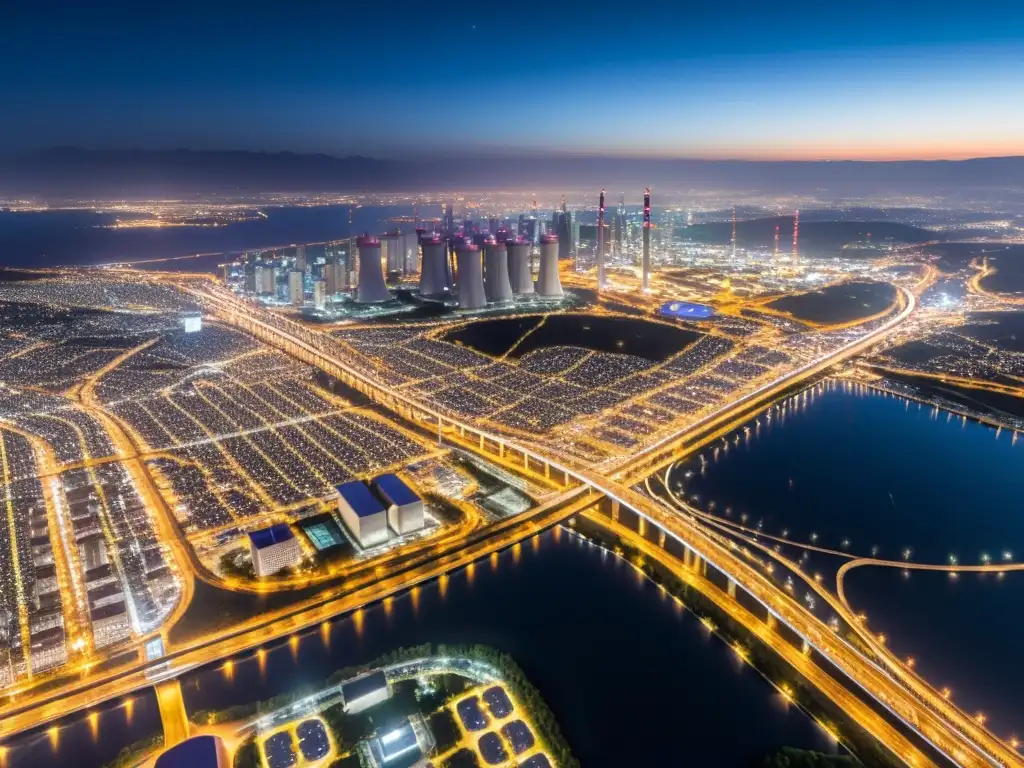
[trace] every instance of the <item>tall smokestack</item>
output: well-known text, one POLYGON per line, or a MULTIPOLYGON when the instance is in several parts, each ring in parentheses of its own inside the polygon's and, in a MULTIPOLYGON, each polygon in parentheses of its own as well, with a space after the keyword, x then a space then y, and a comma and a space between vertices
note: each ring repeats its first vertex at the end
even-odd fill
POLYGON ((737 252, 737 220, 736 207, 732 206, 732 233, 731 237, 732 253, 732 258, 735 260, 737 252))
POLYGON ((792 256, 794 264, 797 264, 799 252, 798 249, 799 223, 799 210, 796 210, 794 219, 793 240, 793 245, 792 256))
POLYGON ((606 286, 605 265, 604 260, 605 256, 604 239, 605 190, 603 188, 600 193, 598 217, 597 248, 597 267, 598 291, 604 290, 606 286))
POLYGON ((650 188, 646 188, 644 193, 643 238, 642 275, 642 289, 645 291, 649 290, 650 284, 650 229, 651 225, 650 212, 650 188))

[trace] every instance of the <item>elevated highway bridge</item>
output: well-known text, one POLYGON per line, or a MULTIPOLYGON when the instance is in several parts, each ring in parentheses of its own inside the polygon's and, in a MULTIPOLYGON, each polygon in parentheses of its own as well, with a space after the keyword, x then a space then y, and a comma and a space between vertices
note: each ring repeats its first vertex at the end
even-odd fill
MULTIPOLYGON (((840 607, 839 614, 861 642, 855 646, 811 613, 750 563, 735 543, 633 489, 633 484, 665 464, 697 434, 715 430, 773 399, 778 394, 875 343, 913 311, 915 298, 904 291, 904 307, 893 319, 854 342, 763 387, 622 463, 610 477, 547 455, 433 409, 380 382, 340 356, 334 339, 242 301, 226 290, 211 286, 195 292, 196 298, 221 321, 326 372, 398 416, 435 432, 439 437, 508 468, 540 474, 566 489, 556 500, 522 522, 516 518, 480 540, 407 573, 392 575, 365 589, 312 606, 259 627, 246 627, 202 646, 173 650, 161 663, 166 677, 255 646, 374 601, 482 557, 599 503, 608 518, 617 524, 623 510, 636 516, 639 536, 655 532, 654 540, 662 550, 671 544, 681 551, 685 566, 702 574, 713 568, 725 578, 730 598, 740 590, 762 607, 768 629, 782 625, 856 684, 858 691, 840 695, 829 686, 818 686, 854 720, 909 765, 936 764, 900 732, 880 725, 877 717, 849 703, 850 693, 897 718, 905 730, 954 764, 968 766, 1024 766, 1021 756, 972 718, 959 710, 890 654, 883 644, 840 607)), ((156 665, 142 665, 111 680, 91 682, 74 696, 27 702, 0 722, 0 736, 26 728, 135 688, 152 685, 156 665)), ((786 659, 791 642, 772 630, 758 633, 758 637, 786 659)))

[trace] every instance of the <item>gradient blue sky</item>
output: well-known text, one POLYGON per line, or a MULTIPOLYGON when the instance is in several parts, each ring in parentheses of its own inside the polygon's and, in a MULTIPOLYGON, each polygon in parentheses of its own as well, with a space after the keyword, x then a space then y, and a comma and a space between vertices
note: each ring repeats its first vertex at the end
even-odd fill
POLYGON ((196 148, 311 151, 393 157, 443 153, 590 152, 614 155, 763 158, 924 158, 1024 154, 1024 3, 874 0, 855 3, 815 2, 605 3, 524 3, 290 2, 12 2, 0 6, 0 151, 69 144, 100 148, 196 148))

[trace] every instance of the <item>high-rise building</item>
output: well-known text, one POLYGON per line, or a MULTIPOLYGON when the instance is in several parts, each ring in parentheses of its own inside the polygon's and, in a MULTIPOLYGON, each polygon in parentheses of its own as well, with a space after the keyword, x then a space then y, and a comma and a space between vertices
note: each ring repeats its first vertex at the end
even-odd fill
POLYGON ((604 250, 605 240, 604 224, 605 206, 605 190, 602 188, 599 198, 599 202, 597 232, 597 249, 596 253, 597 271, 597 282, 598 290, 602 290, 606 287, 605 264, 605 254, 604 250))
POLYGON ((572 212, 565 210, 564 198, 562 203, 563 209, 555 212, 552 223, 552 228, 553 234, 557 236, 559 245, 558 254, 558 259, 569 259, 575 254, 574 239, 574 218, 572 212))
POLYGON ((269 266, 264 265, 255 267, 255 274, 256 292, 265 295, 271 295, 276 293, 276 272, 274 268, 269 266))
POLYGON ((382 259, 385 265, 386 274, 399 273, 402 271, 402 258, 399 232, 395 232, 383 234, 380 238, 382 259))
POLYGON ((419 251, 419 232, 415 231, 400 234, 399 248, 401 255, 401 270, 404 276, 414 274, 418 271, 419 251))
POLYGON ((452 234, 454 233, 454 214, 453 205, 450 201, 445 204, 444 225, 445 232, 452 234))
POLYGON ((304 272, 296 269, 289 271, 288 292, 289 302, 295 306, 301 306, 304 302, 304 272))
POLYGON ((314 303, 317 308, 322 308, 326 305, 327 287, 326 281, 321 280, 314 283, 314 303))
POLYGON ((329 297, 348 289, 347 280, 346 268, 343 263, 326 263, 324 273, 324 280, 326 284, 326 292, 329 297))
POLYGON ((650 188, 646 188, 644 195, 643 234, 642 273, 642 290, 649 290, 650 284, 650 272, 651 268, 650 255, 650 233, 651 223, 650 200, 650 188))
POLYGON ((305 272, 307 267, 307 260, 306 247, 304 244, 296 246, 295 261, 294 269, 301 272, 305 272))
POLYGON ((519 235, 527 240, 531 244, 537 243, 539 239, 539 220, 535 217, 530 217, 525 215, 520 215, 519 224, 519 235))

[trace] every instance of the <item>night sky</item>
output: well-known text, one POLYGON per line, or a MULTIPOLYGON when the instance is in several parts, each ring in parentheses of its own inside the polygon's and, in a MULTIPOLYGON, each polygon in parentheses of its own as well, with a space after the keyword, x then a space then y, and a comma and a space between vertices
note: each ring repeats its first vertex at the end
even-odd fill
POLYGON ((14 0, 0 4, 0 152, 67 144, 95 148, 164 148, 278 150, 393 156, 589 152, 625 156, 777 158, 924 158, 1024 154, 1024 3, 870 0, 843 2, 572 3, 568 2, 475 3, 335 2, 57 2, 14 0))

